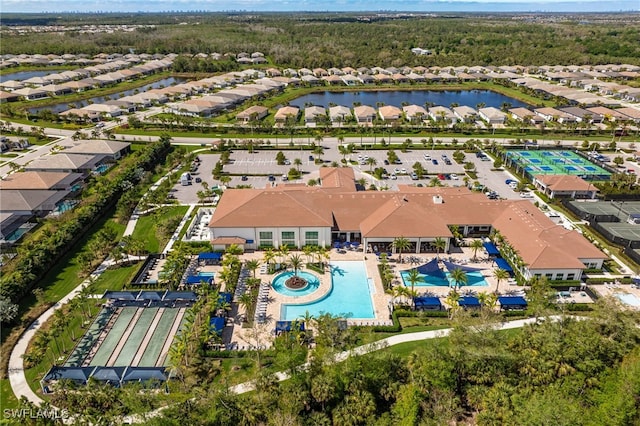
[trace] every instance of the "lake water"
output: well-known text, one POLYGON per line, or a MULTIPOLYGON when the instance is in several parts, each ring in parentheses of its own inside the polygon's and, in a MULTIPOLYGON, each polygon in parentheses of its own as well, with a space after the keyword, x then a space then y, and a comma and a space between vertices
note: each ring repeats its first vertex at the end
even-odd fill
MULTIPOLYGON (((102 103, 108 100, 116 100, 124 96, 127 96, 153 89, 163 88, 171 85, 185 82, 188 79, 169 77, 137 88, 108 95, 96 97, 85 100, 73 102, 73 103, 78 109, 91 103, 102 103)), ((29 114, 36 114, 40 111, 48 109, 57 114, 70 109, 69 102, 65 102, 57 104, 29 109, 29 114)))
POLYGON ((47 71, 24 71, 7 74, 0 76, 0 81, 4 82, 12 80, 18 80, 22 81, 34 77, 42 77, 50 74, 59 73, 64 70, 49 70, 47 71))
POLYGON ((329 107, 330 103, 351 107, 355 102, 374 107, 380 102, 386 105, 391 105, 402 108, 403 102, 423 106, 428 102, 441 106, 449 107, 453 102, 461 106, 465 105, 474 108, 482 102, 488 107, 500 108, 504 102, 509 103, 514 107, 527 107, 527 104, 504 95, 486 90, 446 91, 413 90, 409 91, 373 91, 335 92, 327 91, 305 95, 290 102, 291 105, 303 108, 308 104, 329 107))

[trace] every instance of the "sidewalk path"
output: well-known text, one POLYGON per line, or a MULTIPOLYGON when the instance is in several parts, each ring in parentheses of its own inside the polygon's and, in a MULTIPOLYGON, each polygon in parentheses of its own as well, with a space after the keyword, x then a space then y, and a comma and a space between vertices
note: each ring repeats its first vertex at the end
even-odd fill
MULTIPOLYGON (((11 351, 8 369, 8 374, 11 388, 17 399, 19 399, 24 396, 31 402, 38 405, 44 402, 30 387, 25 375, 23 357, 31 340, 42 326, 54 313, 58 309, 71 300, 79 295, 83 288, 91 284, 91 282, 99 277, 108 267, 114 263, 112 259, 104 259, 103 261, 89 277, 45 312, 32 323, 27 328, 11 351)), ((180 230, 188 218, 195 205, 191 205, 187 213, 183 219, 178 229, 165 249, 165 253, 170 249, 180 230)), ((127 230, 130 229, 130 233, 125 232, 124 235, 131 235, 139 216, 134 212, 127 225, 127 230)), ((173 169, 151 186, 150 190, 156 189, 161 182, 179 169, 173 169)), ((146 257, 134 256, 129 256, 128 259, 133 260, 144 260, 146 257)))

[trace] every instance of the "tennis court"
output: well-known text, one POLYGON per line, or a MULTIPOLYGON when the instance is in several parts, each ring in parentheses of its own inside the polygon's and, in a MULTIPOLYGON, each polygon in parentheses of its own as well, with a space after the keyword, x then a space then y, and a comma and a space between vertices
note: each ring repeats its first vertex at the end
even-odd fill
POLYGON ((630 214, 636 214, 640 213, 640 202, 636 201, 605 201, 591 202, 571 201, 570 204, 575 208, 581 211, 594 216, 614 216, 619 218, 622 223, 626 221, 630 214))
POLYGON ((507 152, 507 158, 513 162, 517 167, 521 168, 530 175, 576 175, 591 180, 608 180, 611 174, 603 168, 584 158, 572 151, 564 150, 516 150, 507 152))
POLYGON ((632 224, 627 223, 607 222, 602 222, 598 224, 604 228, 614 236, 620 239, 632 241, 640 241, 640 226, 632 224))

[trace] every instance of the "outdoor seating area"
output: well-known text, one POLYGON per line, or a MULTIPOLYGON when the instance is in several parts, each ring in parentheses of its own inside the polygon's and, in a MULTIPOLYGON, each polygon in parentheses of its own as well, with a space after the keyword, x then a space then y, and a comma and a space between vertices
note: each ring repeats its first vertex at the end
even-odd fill
POLYGON ((341 242, 337 241, 333 243, 332 247, 338 250, 338 251, 343 250, 356 251, 360 250, 361 244, 360 242, 351 242, 345 241, 347 242, 341 242))
POLYGON ((262 324, 266 322, 267 318, 267 314, 266 313, 267 309, 267 305, 269 301, 269 293, 271 286, 268 282, 261 282, 259 289, 255 313, 255 320, 258 324, 262 324))

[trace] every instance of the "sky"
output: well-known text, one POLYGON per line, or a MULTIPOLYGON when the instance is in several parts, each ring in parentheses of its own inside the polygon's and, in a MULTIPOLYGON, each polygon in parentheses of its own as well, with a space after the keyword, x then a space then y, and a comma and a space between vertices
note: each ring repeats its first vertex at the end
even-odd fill
POLYGON ((320 0, 112 0, 106 1, 84 0, 0 0, 0 10, 5 13, 16 12, 42 13, 47 12, 156 12, 179 11, 283 11, 383 11, 430 12, 554 12, 605 12, 636 11, 640 10, 640 0, 603 0, 599 1, 581 0, 456 0, 320 0))

